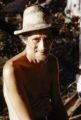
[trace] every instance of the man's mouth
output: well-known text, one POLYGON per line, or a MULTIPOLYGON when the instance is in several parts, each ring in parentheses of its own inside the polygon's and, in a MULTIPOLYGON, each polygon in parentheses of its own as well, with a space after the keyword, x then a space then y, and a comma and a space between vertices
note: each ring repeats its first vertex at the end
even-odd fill
POLYGON ((39 52, 39 51, 37 52, 41 55, 47 55, 48 52, 47 51, 39 52))
POLYGON ((45 50, 35 50, 35 53, 37 53, 41 55, 47 55, 48 54, 48 50, 47 49, 45 50))

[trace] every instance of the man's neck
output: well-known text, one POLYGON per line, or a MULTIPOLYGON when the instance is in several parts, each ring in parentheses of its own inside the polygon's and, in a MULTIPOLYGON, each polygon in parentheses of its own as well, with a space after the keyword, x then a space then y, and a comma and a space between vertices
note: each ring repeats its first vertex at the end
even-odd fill
POLYGON ((34 68, 32 67, 36 68, 40 67, 44 65, 46 61, 40 61, 38 64, 36 60, 35 63, 33 60, 29 60, 27 56, 26 55, 25 53, 24 57, 25 65, 28 67, 34 68))

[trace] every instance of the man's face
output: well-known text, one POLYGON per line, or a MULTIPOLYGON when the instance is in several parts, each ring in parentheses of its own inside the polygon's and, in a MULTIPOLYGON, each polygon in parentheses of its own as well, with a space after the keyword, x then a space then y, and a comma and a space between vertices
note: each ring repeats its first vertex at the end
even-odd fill
POLYGON ((34 62, 35 63, 40 63, 40 62, 45 60, 49 52, 50 46, 52 42, 50 31, 47 32, 46 30, 44 31, 34 31, 31 35, 30 34, 27 38, 25 34, 25 36, 23 35, 24 36, 24 40, 26 45, 26 50, 27 58, 29 58, 29 60, 34 62))

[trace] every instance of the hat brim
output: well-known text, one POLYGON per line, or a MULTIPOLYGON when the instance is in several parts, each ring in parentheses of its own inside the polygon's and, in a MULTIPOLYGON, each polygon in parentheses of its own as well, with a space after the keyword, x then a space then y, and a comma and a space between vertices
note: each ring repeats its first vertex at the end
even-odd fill
POLYGON ((25 29, 18 30, 14 31, 14 35, 18 35, 26 32, 31 32, 32 31, 44 29, 52 27, 52 25, 50 24, 41 24, 43 25, 31 26, 25 29))

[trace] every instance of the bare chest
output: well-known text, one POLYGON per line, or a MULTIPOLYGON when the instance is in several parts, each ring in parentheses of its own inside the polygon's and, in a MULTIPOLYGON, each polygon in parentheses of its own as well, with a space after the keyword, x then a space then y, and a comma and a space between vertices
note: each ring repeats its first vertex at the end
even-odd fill
POLYGON ((48 93, 50 91, 51 81, 51 77, 48 71, 49 70, 47 70, 44 68, 40 68, 36 69, 23 69, 22 72, 22 76, 20 77, 22 80, 23 85, 26 92, 28 94, 32 96, 36 96, 34 97, 38 96, 37 97, 41 95, 42 94, 48 93))

